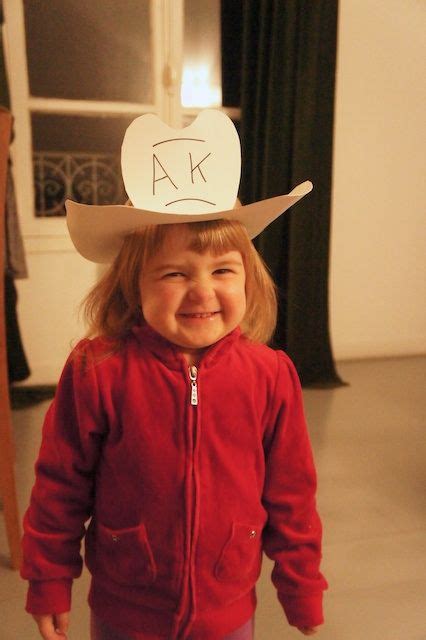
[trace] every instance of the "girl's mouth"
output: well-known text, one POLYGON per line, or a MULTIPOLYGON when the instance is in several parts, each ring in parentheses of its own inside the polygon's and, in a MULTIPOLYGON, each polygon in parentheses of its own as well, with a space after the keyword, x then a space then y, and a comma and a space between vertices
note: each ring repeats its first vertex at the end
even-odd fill
POLYGON ((197 319, 205 319, 213 317, 217 314, 221 312, 219 311, 211 311, 213 312, 185 313, 181 313, 178 315, 184 318, 197 319))

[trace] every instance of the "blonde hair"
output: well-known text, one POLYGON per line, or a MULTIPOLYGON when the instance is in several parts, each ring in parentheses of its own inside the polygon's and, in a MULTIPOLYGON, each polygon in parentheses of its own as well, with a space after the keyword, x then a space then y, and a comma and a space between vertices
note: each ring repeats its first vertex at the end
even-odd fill
POLYGON ((83 314, 88 326, 87 337, 102 336, 111 338, 119 344, 125 338, 133 325, 144 323, 140 302, 140 275, 148 261, 163 245, 169 233, 177 227, 188 234, 188 249, 201 254, 209 251, 214 255, 220 255, 229 251, 236 250, 242 254, 246 276, 246 312, 241 325, 242 333, 253 341, 266 343, 271 339, 276 324, 277 312, 276 288, 265 264, 253 245, 244 226, 239 221, 223 220, 203 222, 159 225, 153 225, 141 228, 125 238, 122 248, 116 259, 82 302, 83 314))

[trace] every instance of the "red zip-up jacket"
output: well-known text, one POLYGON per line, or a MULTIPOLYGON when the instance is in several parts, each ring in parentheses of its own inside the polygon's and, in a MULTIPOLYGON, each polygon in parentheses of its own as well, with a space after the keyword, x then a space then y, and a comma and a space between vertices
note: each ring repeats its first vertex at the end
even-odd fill
POLYGON ((24 519, 22 576, 30 581, 26 611, 38 614, 69 611, 72 581, 82 573, 81 540, 85 534, 85 561, 92 575, 89 603, 99 618, 132 637, 143 638, 143 631, 169 639, 199 638, 216 640, 240 626, 252 616, 256 605, 255 584, 260 574, 262 550, 275 561, 272 579, 290 625, 314 626, 322 623, 322 593, 327 584, 319 571, 321 526, 315 507, 316 478, 309 439, 304 418, 300 385, 293 365, 284 353, 247 340, 238 328, 206 351, 198 369, 190 368, 174 346, 146 326, 135 328, 120 351, 109 353, 105 339, 83 340, 74 350, 64 368, 54 401, 47 412, 30 505, 24 519))

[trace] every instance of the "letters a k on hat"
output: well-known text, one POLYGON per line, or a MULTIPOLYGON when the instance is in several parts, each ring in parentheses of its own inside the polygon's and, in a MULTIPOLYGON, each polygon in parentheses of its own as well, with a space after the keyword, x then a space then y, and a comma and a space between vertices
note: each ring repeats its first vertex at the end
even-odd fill
POLYGON ((71 238, 79 253, 89 260, 99 263, 112 262, 118 253, 126 236, 136 229, 148 225, 203 221, 221 219, 239 220, 244 224, 251 238, 257 236, 264 228, 312 189, 312 183, 308 181, 301 184, 287 194, 235 208, 241 172, 241 155, 239 138, 233 123, 224 113, 214 110, 204 110, 191 125, 183 129, 173 129, 164 124, 156 115, 149 114, 138 117, 129 125, 123 140, 121 158, 123 179, 127 194, 134 206, 120 205, 97 206, 80 204, 70 200, 66 200, 67 222, 71 238))

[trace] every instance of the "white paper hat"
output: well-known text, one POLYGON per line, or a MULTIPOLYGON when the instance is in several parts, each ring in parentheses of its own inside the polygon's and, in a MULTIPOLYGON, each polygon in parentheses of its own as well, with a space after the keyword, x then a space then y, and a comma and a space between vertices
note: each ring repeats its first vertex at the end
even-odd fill
POLYGON ((215 110, 205 110, 185 129, 171 129, 153 114, 141 115, 131 123, 124 136, 121 155, 122 173, 126 191, 133 205, 84 205, 67 199, 66 204, 68 229, 72 240, 79 253, 89 260, 99 263, 112 262, 120 250, 125 237, 138 228, 148 225, 204 221, 222 219, 238 220, 246 227, 250 238, 256 237, 264 228, 312 190, 312 183, 308 181, 297 186, 290 193, 235 208, 241 172, 241 154, 238 134, 232 121, 222 112, 215 110))

